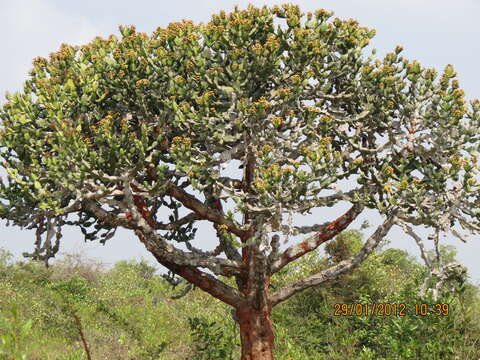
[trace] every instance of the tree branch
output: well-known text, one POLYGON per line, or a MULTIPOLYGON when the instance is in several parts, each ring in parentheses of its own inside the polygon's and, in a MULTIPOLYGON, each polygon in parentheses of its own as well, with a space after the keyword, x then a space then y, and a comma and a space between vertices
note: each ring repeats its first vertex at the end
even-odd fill
POLYGON ((343 261, 334 266, 320 272, 281 289, 274 294, 271 298, 272 307, 286 300, 295 294, 300 292, 310 287, 316 286, 320 284, 352 269, 360 265, 374 250, 396 222, 396 210, 393 211, 369 238, 359 252, 349 259, 343 261))
POLYGON ((176 221, 169 223, 165 224, 157 222, 155 225, 155 229, 158 230, 173 230, 177 229, 181 226, 190 222, 202 219, 199 215, 194 212, 193 212, 189 214, 176 221))
POLYGON ((342 200, 347 201, 352 201, 355 193, 360 192, 363 187, 361 188, 354 189, 345 193, 341 191, 331 195, 320 197, 314 199, 308 200, 303 201, 303 206, 294 208, 295 211, 302 213, 309 210, 314 207, 320 207, 325 206, 330 207, 342 200))
POLYGON ((413 231, 413 229, 404 222, 402 220, 398 219, 396 223, 398 225, 409 235, 415 240, 420 250, 421 256, 424 261, 426 266, 430 269, 432 268, 431 264, 428 258, 426 249, 425 248, 420 237, 413 231))
POLYGON ((285 266, 296 259, 314 250, 323 243, 333 238, 347 227, 363 210, 365 206, 358 204, 354 204, 345 214, 333 221, 314 228, 319 231, 314 235, 302 241, 301 243, 291 246, 283 252, 280 256, 275 258, 274 262, 270 266, 272 274, 279 271, 285 266))
POLYGON ((152 228, 132 205, 131 209, 132 213, 131 217, 132 221, 118 218, 94 203, 91 199, 84 202, 84 207, 95 215, 100 220, 112 226, 116 226, 121 225, 135 231, 140 231, 148 240, 150 244, 147 249, 157 256, 161 257, 167 261, 178 264, 179 266, 186 265, 194 267, 196 266, 207 268, 216 274, 229 277, 240 273, 241 269, 241 263, 232 260, 217 258, 212 258, 202 254, 187 252, 176 248, 169 243, 160 235, 155 233, 152 228))
POLYGON ((137 230, 135 232, 145 246, 154 256, 158 262, 176 274, 218 299, 234 307, 242 306, 245 302, 245 300, 238 290, 231 287, 209 274, 203 272, 196 268, 195 265, 180 265, 167 259, 166 253, 156 251, 157 244, 150 239, 148 239, 141 231, 137 230))
MULTIPOLYGON (((214 224, 217 236, 219 240, 219 245, 227 257, 228 259, 237 261, 241 263, 241 256, 233 245, 231 239, 228 238, 234 235, 230 234, 226 234, 220 229, 218 224, 214 224)), ((205 191, 206 204, 209 206, 214 206, 224 217, 225 215, 223 211, 222 203, 220 199, 215 197, 211 188, 207 188, 205 191)))
POLYGON ((234 234, 240 237, 245 236, 246 231, 240 229, 237 223, 225 218, 218 210, 212 208, 207 206, 197 199, 172 183, 168 181, 166 189, 166 194, 171 196, 182 203, 186 207, 192 210, 202 218, 210 221, 215 223, 219 225, 224 225, 228 226, 228 230, 234 234))

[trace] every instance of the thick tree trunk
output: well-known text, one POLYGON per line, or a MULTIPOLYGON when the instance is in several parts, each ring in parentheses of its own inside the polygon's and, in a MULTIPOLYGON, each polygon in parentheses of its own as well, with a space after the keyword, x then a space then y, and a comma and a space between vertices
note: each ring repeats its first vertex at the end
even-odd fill
POLYGON ((271 317, 271 306, 266 305, 259 309, 255 309, 251 307, 246 307, 237 310, 237 314, 240 327, 240 333, 242 348, 241 360, 274 360, 273 350, 274 336, 274 332, 271 317))

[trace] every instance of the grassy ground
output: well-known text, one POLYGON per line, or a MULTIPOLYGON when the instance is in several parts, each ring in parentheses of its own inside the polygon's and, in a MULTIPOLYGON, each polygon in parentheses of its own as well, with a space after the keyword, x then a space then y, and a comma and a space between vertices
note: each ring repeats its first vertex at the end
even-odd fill
MULTIPOLYGON (((184 285, 178 285, 175 289, 162 278, 154 274, 155 269, 144 262, 120 262, 108 271, 97 264, 73 255, 67 256, 47 269, 43 265, 31 262, 13 264, 8 262, 5 252, 0 258, 0 359, 59 360, 74 360, 87 359, 84 341, 93 359, 159 359, 166 360, 239 359, 238 332, 228 307, 197 289, 178 300, 172 300, 171 296, 179 293, 184 285)), ((386 251, 375 255, 355 273, 316 289, 309 290, 276 307, 273 314, 276 334, 276 352, 279 360, 298 359, 466 359, 479 358, 480 320, 479 302, 476 289, 470 284, 456 295, 446 295, 442 301, 449 301, 451 311, 449 317, 338 317, 333 315, 334 303, 351 302, 408 302, 412 305, 419 300, 413 297, 424 269, 405 254, 386 251)), ((326 258, 310 257, 299 263, 297 267, 284 270, 272 283, 277 287, 313 272, 329 264, 326 258)))

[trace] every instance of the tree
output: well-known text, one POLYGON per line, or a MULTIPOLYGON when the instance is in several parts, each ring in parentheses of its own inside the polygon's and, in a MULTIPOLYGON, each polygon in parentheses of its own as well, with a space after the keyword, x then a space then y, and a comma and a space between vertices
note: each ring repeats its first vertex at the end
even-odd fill
POLYGON ((274 333, 271 320, 272 307, 307 288, 318 285, 359 265, 396 223, 417 240, 414 225, 425 225, 431 229, 437 246, 440 233, 451 232, 461 238, 458 227, 478 233, 479 225, 477 166, 480 102, 467 103, 450 64, 438 79, 435 71, 403 58, 401 46, 378 61, 364 53, 375 32, 351 20, 332 19, 332 13, 321 9, 304 15, 296 5, 269 8, 255 8, 214 15, 209 23, 196 25, 189 21, 169 24, 166 29, 158 28, 151 36, 136 32, 134 27, 120 27, 122 37, 97 38, 81 48, 64 45, 48 59, 38 57, 22 92, 10 95, 0 114, 3 123, 0 146, 9 182, 1 186, 1 216, 19 226, 37 229, 36 251, 27 255, 47 262, 58 251, 62 225, 78 225, 88 240, 108 241, 119 227, 130 228, 161 265, 206 292, 233 307, 238 318, 242 344, 242 359, 273 359, 274 333), (314 275, 272 292, 268 283, 282 268, 338 235, 367 208, 376 209, 384 219, 356 254, 314 275), (283 223, 284 214, 306 213, 315 208, 330 207, 343 201, 352 207, 335 220, 303 227, 283 223), (195 221, 211 221, 218 237, 218 245, 212 252, 194 248, 195 221), (242 162, 243 175, 240 180, 221 175, 221 166, 234 160, 242 162), (289 235, 312 234, 282 251, 278 232, 289 235), (226 200, 232 198, 243 217, 241 221, 223 207, 226 200), (157 218, 166 208, 173 210, 166 224, 157 218), (219 275, 235 279, 236 288, 221 281, 219 275), (190 212, 181 218, 177 210, 182 207, 190 212), (172 245, 174 240, 186 246, 186 251, 172 245), (339 183, 349 184, 349 191, 339 190, 339 183), (78 214, 78 220, 68 220, 70 214, 78 214))

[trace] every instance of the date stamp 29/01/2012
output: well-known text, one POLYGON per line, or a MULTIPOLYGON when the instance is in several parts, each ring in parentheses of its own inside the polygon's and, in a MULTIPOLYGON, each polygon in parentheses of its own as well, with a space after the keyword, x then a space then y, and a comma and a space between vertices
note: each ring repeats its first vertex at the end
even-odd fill
POLYGON ((368 304, 354 303, 350 304, 340 303, 336 303, 334 306, 334 316, 363 316, 361 315, 370 316, 448 316, 450 312, 449 305, 445 303, 429 304, 424 303, 420 304, 409 305, 402 303, 395 304, 385 303, 376 303, 368 304))

